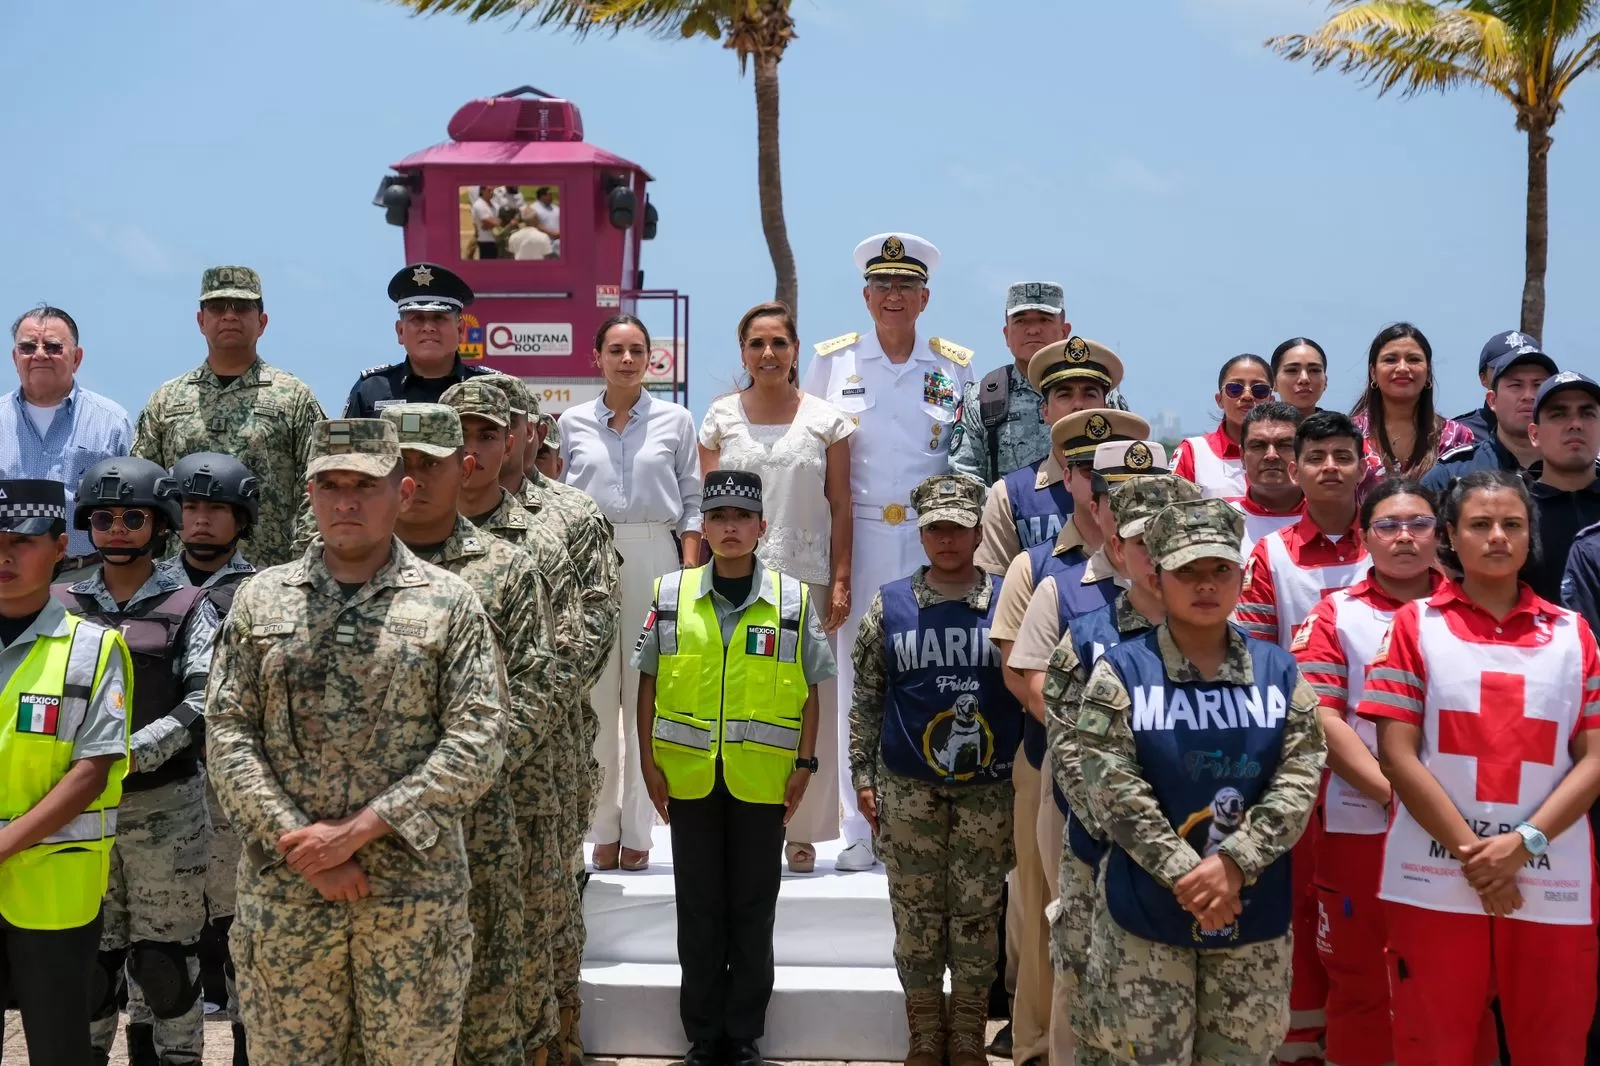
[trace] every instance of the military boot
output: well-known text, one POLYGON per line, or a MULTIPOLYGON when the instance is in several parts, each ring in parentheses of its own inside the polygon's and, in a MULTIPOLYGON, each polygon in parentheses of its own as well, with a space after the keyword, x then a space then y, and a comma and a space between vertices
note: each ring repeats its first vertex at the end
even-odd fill
POLYGON ((987 1019, 987 992, 952 992, 949 998, 948 1046, 949 1066, 987 1066, 988 1061, 985 1049, 985 1031, 987 1019))
POLYGON ((581 1016, 581 1001, 562 1011, 564 1015, 570 1015, 563 1050, 565 1058, 565 1066, 585 1066, 585 1053, 582 1041, 580 1026, 581 1016))
POLYGON ((160 1066, 160 1062, 153 1038, 153 1025, 146 1023, 130 1023, 125 1030, 129 1066, 160 1066))
POLYGON ((908 1053, 903 1066, 943 1066, 946 1048, 946 1037, 943 994, 936 990, 906 992, 905 1001, 907 1022, 909 1034, 908 1053))

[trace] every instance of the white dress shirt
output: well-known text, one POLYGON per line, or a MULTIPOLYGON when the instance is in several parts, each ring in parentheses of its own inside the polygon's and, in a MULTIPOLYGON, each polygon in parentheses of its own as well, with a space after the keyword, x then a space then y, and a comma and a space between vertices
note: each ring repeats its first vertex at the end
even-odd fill
POLYGON ((616 524, 663 524, 672 526, 680 535, 701 530, 702 481, 693 418, 683 406, 655 398, 646 389, 629 413, 628 420, 620 433, 609 426, 613 413, 605 405, 603 396, 568 409, 560 417, 561 453, 566 463, 563 481, 591 496, 607 519, 616 524))
MULTIPOLYGON (((965 383, 972 378, 971 370, 933 352, 928 337, 918 332, 910 358, 896 365, 884 353, 871 326, 854 344, 826 356, 813 356, 802 386, 805 393, 823 398, 857 422, 851 445, 851 485, 857 520, 873 520, 885 505, 897 503, 909 509, 911 490, 927 476, 947 472, 950 435, 956 424, 956 409, 965 383)), ((906 575, 893 574, 884 581, 906 575)))

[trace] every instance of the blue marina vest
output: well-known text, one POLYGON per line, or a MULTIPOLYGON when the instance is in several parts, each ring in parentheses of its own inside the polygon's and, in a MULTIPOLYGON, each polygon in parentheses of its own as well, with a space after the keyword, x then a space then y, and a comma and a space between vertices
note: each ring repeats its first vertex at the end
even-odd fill
MULTIPOLYGON (((1058 631, 1066 633, 1070 621, 1081 615, 1097 609, 1113 600, 1119 591, 1113 580, 1108 579, 1085 585, 1081 582, 1089 560, 1080 548, 1057 556, 1050 556, 1055 562, 1055 569, 1035 578, 1035 589, 1044 577, 1054 577, 1056 582, 1058 631)), ((1047 744, 1047 732, 1044 724, 1029 714, 1025 714, 1023 745, 1025 756, 1035 769, 1040 769, 1047 744)), ((1056 801, 1065 810, 1065 799, 1057 792, 1056 801)))
POLYGON ((887 684, 881 751, 886 768, 901 776, 942 784, 985 784, 1009 779, 1025 712, 1003 684, 999 651, 988 638, 1003 579, 985 574, 991 588, 989 612, 981 615, 962 601, 945 601, 920 609, 913 594, 911 577, 882 586, 887 684))
MULTIPOLYGON (((1256 684, 1248 688, 1213 682, 1175 684, 1165 676, 1155 629, 1107 650, 1102 658, 1114 668, 1129 693, 1137 759, 1171 825, 1204 857, 1214 852, 1264 790, 1281 760, 1283 728, 1298 674, 1295 659, 1278 646, 1246 637, 1256 684)), ((1105 896, 1111 917, 1125 930, 1146 939, 1192 949, 1233 947, 1283 936, 1289 928, 1291 897, 1288 853, 1266 868, 1241 894, 1243 910, 1235 924, 1214 933, 1202 933, 1196 920, 1178 904, 1174 896, 1113 842, 1108 849, 1105 896)))
POLYGON ((1040 543, 1053 542, 1063 526, 1066 517, 1072 513, 1074 504, 1064 482, 1058 482, 1041 490, 1036 487, 1037 476, 1044 459, 1010 473, 1002 479, 1006 485, 1015 528, 1022 548, 1026 549, 1040 543))
MULTIPOLYGON (((1126 635, 1120 632, 1115 622, 1115 603, 1110 603, 1072 620, 1070 636, 1085 678, 1091 672, 1095 664, 1106 652, 1126 639, 1133 639, 1149 629, 1126 635)), ((1105 842, 1095 837, 1070 808, 1058 786, 1055 790, 1056 802, 1067 818, 1067 842, 1072 851, 1082 861, 1096 868, 1106 849, 1105 842)))

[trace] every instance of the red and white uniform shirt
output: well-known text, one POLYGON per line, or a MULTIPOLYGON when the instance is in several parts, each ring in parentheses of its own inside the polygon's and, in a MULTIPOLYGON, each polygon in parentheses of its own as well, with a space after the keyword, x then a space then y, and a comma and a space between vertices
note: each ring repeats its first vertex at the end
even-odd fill
MULTIPOLYGON (((1304 624, 1297 629, 1291 648, 1304 677, 1318 693, 1320 706, 1338 714, 1350 725, 1372 753, 1376 756, 1376 723, 1355 714, 1362 698, 1366 669, 1388 631, 1394 614, 1405 603, 1390 596, 1370 574, 1349 588, 1330 593, 1318 603, 1304 624)), ((1388 830, 1389 818, 1386 808, 1330 770, 1324 800, 1324 832, 1370 836, 1382 835, 1388 830)), ((1436 592, 1444 577, 1434 571, 1432 590, 1436 592)))
POLYGON ((1364 576, 1370 564, 1355 521, 1336 542, 1321 531, 1309 515, 1256 542, 1246 563, 1242 588, 1233 620, 1251 636, 1289 649, 1296 628, 1310 616, 1312 610, 1327 593, 1354 585, 1364 576))
POLYGON ((1255 502, 1247 493, 1241 496, 1228 498, 1228 502, 1241 512, 1244 518, 1244 535, 1241 548, 1242 557, 1248 558, 1255 544, 1270 534, 1296 522, 1305 515, 1303 498, 1293 509, 1285 511, 1270 510, 1255 502))
MULTIPOLYGON (((1423 731, 1420 759, 1479 837, 1507 832, 1532 815, 1573 767, 1570 744, 1577 731, 1600 727, 1600 651, 1583 617, 1542 600, 1525 585, 1511 614, 1498 621, 1468 599, 1457 584, 1446 581, 1432 597, 1398 609, 1389 634, 1368 668, 1359 715, 1412 723, 1423 731)), ((1461 865, 1399 803, 1385 843, 1380 898, 1435 911, 1482 915, 1481 900, 1462 874, 1461 865)), ((1553 925, 1592 924, 1593 843, 1587 818, 1578 819, 1515 877, 1524 902, 1513 919, 1553 925)))
POLYGON ((1247 489, 1240 445, 1229 437, 1223 425, 1219 425, 1212 433, 1182 440, 1177 449, 1172 472, 1196 484, 1206 498, 1232 498, 1244 495, 1247 489))

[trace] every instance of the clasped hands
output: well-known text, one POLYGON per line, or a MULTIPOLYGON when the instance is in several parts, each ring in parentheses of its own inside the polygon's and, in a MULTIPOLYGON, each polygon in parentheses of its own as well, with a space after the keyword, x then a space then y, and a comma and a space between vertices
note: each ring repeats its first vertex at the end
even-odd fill
POLYGON ((1200 863, 1173 883, 1173 892, 1180 905, 1197 919, 1202 932, 1218 932, 1232 924, 1242 912, 1240 894, 1243 884, 1243 874, 1231 857, 1218 853, 1202 859, 1200 863))
POLYGON ((321 821, 281 834, 275 846, 290 868, 307 879, 328 902, 354 902, 371 894, 371 887, 365 873, 353 857, 356 851, 375 836, 366 823, 375 816, 364 810, 346 818, 332 821, 321 821))
POLYGON ((1515 881, 1516 873, 1532 858, 1520 833, 1510 832, 1475 840, 1459 849, 1463 873, 1469 885, 1478 893, 1485 912, 1492 916, 1508 917, 1522 906, 1523 900, 1515 881))

